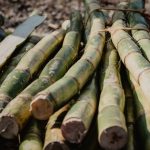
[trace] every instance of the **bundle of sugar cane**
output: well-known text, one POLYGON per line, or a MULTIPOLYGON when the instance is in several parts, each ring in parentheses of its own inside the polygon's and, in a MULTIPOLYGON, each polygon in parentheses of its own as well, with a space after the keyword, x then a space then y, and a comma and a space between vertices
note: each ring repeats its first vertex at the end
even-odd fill
POLYGON ((1 27, 4 23, 4 17, 1 13, 0 15, 0 25, 1 27))
POLYGON ((15 51, 18 46, 23 43, 35 28, 42 23, 45 19, 45 17, 37 15, 36 15, 29 17, 29 18, 17 27, 14 32, 7 36, 0 44, 0 68, 2 68, 7 61, 12 55, 15 51))
MULTIPOLYGON (((80 34, 82 27, 81 17, 78 11, 72 14, 72 15, 70 31, 66 34, 62 47, 60 50, 53 59, 49 61, 41 73, 39 77, 39 78, 34 81, 28 86, 11 102, 8 105, 2 112, 0 115, 0 130, 4 132, 1 132, 1 135, 6 138, 14 138, 14 136, 17 136, 19 131, 23 128, 26 123, 31 115, 31 113, 29 110, 31 101, 33 96, 50 85, 52 84, 64 75, 66 71, 67 71, 74 61, 76 59, 79 47, 81 35, 80 34), (5 126, 6 122, 11 122, 10 126, 5 126), (7 127, 7 130, 3 130, 6 129, 7 127)), ((47 119, 47 113, 46 116, 43 116, 43 113, 39 111, 40 113, 39 118, 43 117, 47 119)), ((53 110, 47 110, 49 109, 44 110, 44 108, 43 107, 43 112, 44 111, 48 111, 48 115, 53 110)), ((41 104, 37 106, 44 107, 42 106, 41 104)))
MULTIPOLYGON (((125 30, 126 26, 125 21, 125 15, 124 13, 120 11, 116 11, 113 17, 113 23, 111 33, 111 37, 114 44, 117 50, 122 61, 126 67, 132 75, 138 84, 139 84, 144 95, 146 96, 147 100, 150 100, 150 64, 142 54, 140 49, 137 45, 132 39, 132 38, 125 30)), ((120 8, 124 7, 124 2, 122 5, 122 2, 119 6, 120 8)))
POLYGON ((32 77, 38 70, 41 66, 48 58, 53 52, 57 50, 57 48, 62 41, 66 32, 65 29, 60 29, 46 36, 42 39, 29 51, 23 56, 17 65, 8 75, 3 82, 0 87, 0 104, 2 110, 17 94, 23 90, 28 83, 32 77))
POLYGON ((50 86, 46 89, 38 93, 34 98, 31 104, 31 106, 32 114, 38 119, 47 119, 53 112, 53 110, 57 109, 63 105, 65 103, 73 96, 79 92, 85 84, 91 75, 93 74, 99 63, 102 55, 103 49, 105 42, 105 33, 103 32, 99 32, 99 30, 101 30, 105 28, 105 21, 102 12, 97 11, 96 7, 99 7, 99 3, 97 1, 93 0, 85 0, 85 3, 90 14, 91 20, 91 29, 89 37, 87 43, 85 47, 84 53, 80 59, 72 66, 64 76, 64 77, 59 80, 51 86, 50 86), (39 117, 41 112, 42 112, 44 117, 42 118, 39 117), (93 3, 92 7, 91 7, 90 3, 93 3))
POLYGON ((64 150, 68 150, 70 149, 66 142, 66 141, 62 134, 61 130, 61 126, 63 119, 67 112, 70 108, 71 107, 71 103, 69 104, 67 104, 63 107, 57 111, 50 117, 46 127, 46 133, 45 137, 44 146, 43 150, 57 150, 61 149, 64 150))

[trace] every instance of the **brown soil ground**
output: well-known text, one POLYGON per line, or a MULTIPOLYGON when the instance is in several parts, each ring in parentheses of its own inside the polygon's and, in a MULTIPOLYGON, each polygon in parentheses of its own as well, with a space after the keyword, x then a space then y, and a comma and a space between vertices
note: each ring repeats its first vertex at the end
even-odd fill
MULTIPOLYGON (((5 17, 5 22, 3 27, 4 29, 12 31, 15 27, 26 19, 33 11, 38 11, 40 15, 45 15, 48 17, 47 18, 40 28, 38 28, 37 32, 43 32, 43 33, 51 31, 51 30, 59 27, 64 20, 69 18, 69 16, 70 12, 74 9, 78 9, 80 5, 80 8, 83 12, 83 4, 79 2, 82 2, 82 0, 0 0, 0 6, 1 6, 0 10, 0 14, 3 14, 5 17)), ((101 0, 102 2, 108 5, 117 3, 122 0, 101 0)), ((150 0, 146 0, 146 7, 149 12, 150 10, 150 0)))
POLYGON ((37 29, 39 30, 37 31, 48 32, 53 28, 58 28, 64 20, 69 18, 69 13, 70 15, 71 10, 78 8, 78 0, 35 0, 0 0, 0 4, 1 8, 0 11, 5 17, 5 21, 4 28, 6 29, 10 29, 10 30, 15 27, 26 19, 33 11, 37 11, 42 15, 46 15, 47 17, 47 18, 41 28, 37 29))

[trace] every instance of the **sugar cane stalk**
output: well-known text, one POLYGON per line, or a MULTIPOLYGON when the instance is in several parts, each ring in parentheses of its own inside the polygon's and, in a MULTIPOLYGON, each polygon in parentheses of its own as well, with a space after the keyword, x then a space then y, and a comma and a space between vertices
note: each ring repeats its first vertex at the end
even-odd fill
MULTIPOLYGON (((29 110, 31 101, 33 96, 50 85, 63 76, 69 67, 70 67, 77 56, 78 51, 80 42, 81 35, 80 34, 82 26, 80 13, 76 12, 72 14, 71 25, 70 31, 66 34, 63 45, 61 49, 51 61, 47 64, 37 80, 33 82, 27 87, 5 108, 1 114, 0 125, 0 127, 1 135, 6 138, 14 138, 14 136, 17 136, 19 131, 23 128, 26 123, 31 115, 31 113, 29 110), (7 130, 3 130, 6 126, 5 127, 6 122, 11 122, 11 123, 8 127, 7 125, 7 130)), ((45 110, 49 113, 51 113, 51 109, 49 110, 45 110)))
MULTIPOLYGON (((51 86, 36 95, 33 100, 31 104, 32 114, 38 119, 47 119, 53 112, 53 110, 57 109, 63 105, 65 103, 74 95, 78 92, 80 91, 87 81, 89 77, 90 77, 97 67, 100 61, 105 41, 105 33, 103 32, 99 32, 99 30, 104 29, 105 25, 104 17, 102 13, 96 10, 91 13, 92 24, 91 22, 91 31, 85 49, 84 53, 80 60, 75 63, 68 71, 63 78, 62 78, 51 86), (43 112, 43 116, 47 116, 47 118, 45 117, 41 118, 37 117, 42 115, 35 110, 39 110, 39 112, 42 112, 42 110, 46 110, 43 112), (36 108, 35 105, 40 105, 36 108), (49 113, 47 113, 49 109, 50 110, 49 113)), ((95 4, 93 9, 93 6, 90 10, 94 9, 96 4, 97 8, 99 6, 98 2, 92 1, 95 4)), ((90 1, 86 0, 85 3, 90 6, 88 2, 90 1)))
MULTIPOLYGON (((138 84, 140 85, 141 89, 149 101, 150 99, 150 64, 144 57, 141 53, 140 49, 132 39, 130 35, 125 31, 122 29, 126 27, 125 24, 125 16, 123 12, 117 11, 119 12, 115 12, 115 14, 113 18, 113 22, 111 36, 113 42, 116 48, 117 49, 122 61, 125 65, 126 67, 135 79, 138 84)), ((121 4, 120 7, 123 7, 121 4)))
POLYGON ((97 89, 96 82, 96 78, 94 75, 93 79, 81 93, 79 97, 78 96, 77 101, 72 107, 67 114, 64 119, 61 127, 62 133, 66 140, 67 140, 71 143, 81 143, 86 135, 88 131, 96 111, 97 97, 97 89))
POLYGON ((62 41, 65 34, 65 30, 63 29, 59 29, 58 31, 54 31, 52 34, 48 35, 45 37, 29 51, 23 56, 17 66, 13 70, 6 78, 3 82, 0 87, 0 104, 1 108, 3 108, 22 90, 23 90, 31 78, 32 76, 46 60, 56 49, 58 46, 62 41))
POLYGON ((27 127, 26 132, 24 136, 23 140, 19 146, 19 150, 29 150, 30 147, 32 150, 42 150, 42 144, 43 146, 41 136, 42 135, 40 127, 37 120, 33 119, 31 120, 30 121, 28 125, 28 129, 27 127))
POLYGON ((136 123, 138 134, 141 136, 139 136, 144 150, 149 150, 150 144, 150 114, 149 116, 150 109, 149 105, 150 105, 149 101, 147 100, 140 87, 133 77, 132 76, 132 75, 128 73, 129 79, 133 92, 134 99, 135 111, 135 115, 136 119, 135 120, 135 125, 136 123))
POLYGON ((2 71, 0 78, 0 84, 2 84, 2 83, 10 72, 15 68, 21 59, 25 54, 27 52, 32 48, 34 47, 34 45, 38 43, 40 39, 39 37, 35 37, 31 36, 31 37, 23 46, 19 51, 17 55, 16 55, 12 58, 11 58, 10 62, 6 65, 2 71))
POLYGON ((126 127, 124 113, 123 115, 124 109, 125 97, 120 78, 120 67, 119 57, 116 50, 113 46, 111 42, 107 44, 107 50, 104 59, 102 70, 100 74, 101 78, 100 82, 101 92, 99 107, 98 118, 98 136, 99 142, 102 147, 106 149, 113 150, 117 150, 123 148, 127 142, 127 129, 126 127))
POLYGON ((125 150, 134 150, 136 149, 134 132, 135 131, 134 129, 135 125, 134 127, 135 123, 134 114, 134 103, 133 99, 134 101, 133 97, 129 84, 126 79, 127 78, 123 76, 123 84, 125 93, 126 103, 125 111, 126 117, 126 121, 128 133, 128 140, 127 144, 125 148, 125 150))
POLYGON ((64 117, 68 110, 70 109, 71 105, 72 104, 68 104, 66 105, 53 114, 49 119, 48 123, 47 123, 45 139, 44 146, 43 150, 58 150, 62 149, 63 150, 69 150, 69 148, 66 143, 66 141, 63 136, 60 128, 64 117))
MULTIPOLYGON (((132 36, 139 45, 141 48, 141 50, 145 57, 150 61, 150 53, 149 49, 150 45, 150 41, 149 28, 147 23, 144 17, 139 13, 132 12, 128 12, 127 15, 128 21, 131 28, 134 28, 131 30, 132 36), (139 28, 137 31, 136 28, 139 28)), ((130 3, 128 3, 129 6, 128 7, 132 9, 143 9, 144 7, 144 1, 142 0, 130 0, 130 3)))

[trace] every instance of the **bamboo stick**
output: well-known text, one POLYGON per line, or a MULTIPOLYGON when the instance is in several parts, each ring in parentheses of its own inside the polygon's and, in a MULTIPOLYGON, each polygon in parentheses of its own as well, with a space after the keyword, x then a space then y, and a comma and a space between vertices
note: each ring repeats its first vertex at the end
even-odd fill
MULTIPOLYGON (((33 114, 35 118, 40 119, 47 119, 53 112, 53 110, 55 110, 62 106, 65 103, 73 96, 78 92, 80 91, 87 81, 88 79, 93 73, 97 67, 100 61, 105 41, 105 33, 103 32, 99 32, 99 30, 104 29, 105 25, 104 26, 105 22, 104 17, 102 13, 96 10, 91 14, 92 23, 91 24, 91 31, 85 49, 84 53, 80 60, 75 63, 68 71, 63 78, 62 78, 51 86, 41 92, 38 93, 34 98, 31 104, 32 115, 33 114), (40 112, 44 113, 42 115, 47 117, 40 118, 37 116, 41 116, 40 112), (38 105, 38 107, 34 107, 34 105, 38 105), (40 113, 39 113, 35 110, 39 110, 40 113), (48 112, 48 110, 52 110, 48 112), (46 111, 41 111, 44 110, 46 111)), ((84 2, 88 5, 88 1, 84 2)), ((100 4, 96 4, 97 8, 100 4)), ((95 5, 94 8, 90 8, 92 9, 96 8, 95 7, 95 5)))
POLYGON ((88 131, 96 111, 97 101, 97 88, 98 88, 96 84, 96 77, 94 76, 92 80, 92 81, 89 82, 79 96, 76 101, 77 101, 68 112, 64 119, 61 127, 62 133, 66 140, 70 142, 71 143, 81 143, 86 135, 88 131))
POLYGON ((100 73, 101 78, 100 82, 101 92, 99 107, 98 116, 98 139, 101 146, 105 149, 113 150, 117 150, 123 148, 127 142, 127 131, 124 114, 123 115, 124 110, 124 106, 125 100, 124 92, 120 78, 120 66, 119 57, 116 50, 110 41, 107 45, 106 55, 105 53, 105 55, 102 69, 100 73))
POLYGON ((42 135, 40 127, 37 120, 33 119, 31 120, 30 121, 28 125, 28 129, 27 127, 26 132, 22 141, 19 146, 19 150, 30 150, 28 149, 35 150, 42 150, 43 143, 42 142, 41 135, 42 135))
POLYGON ((69 110, 71 106, 72 105, 68 104, 66 105, 53 114, 49 119, 48 123, 47 123, 45 139, 44 143, 44 147, 43 150, 58 150, 62 149, 63 150, 68 150, 70 149, 66 143, 66 141, 63 136, 60 128, 64 117, 68 110, 69 110))
MULTIPOLYGON (((125 17, 124 13, 119 11, 120 12, 115 12, 115 14, 113 18, 113 22, 111 36, 113 42, 119 54, 122 61, 126 67, 135 79, 138 84, 140 85, 141 89, 146 97, 147 97, 147 100, 150 100, 150 83, 150 64, 144 57, 141 53, 140 49, 132 39, 132 38, 128 33, 123 30, 124 27, 126 27, 125 22, 125 17)), ((123 7, 121 4, 120 7, 123 7)))
MULTIPOLYGON (((1 135, 2 136, 6 138, 13 138, 18 135, 19 131, 23 128, 26 123, 31 115, 31 113, 29 110, 31 101, 33 96, 50 85, 52 84, 64 75, 67 70, 70 67, 77 56, 78 51, 80 42, 81 35, 80 34, 82 26, 81 17, 79 13, 75 12, 72 16, 72 21, 70 31, 66 34, 63 45, 61 49, 51 61, 46 65, 44 69, 41 73, 38 79, 33 82, 27 87, 5 108, 1 114, 0 121, 0 127, 1 135), (6 127, 5 125, 7 122, 11 122, 11 125, 6 127), (3 129, 7 128, 7 130, 3 129), (74 25, 76 24, 77 26, 74 25)), ((45 110, 49 113, 51 113, 51 110, 45 110)))

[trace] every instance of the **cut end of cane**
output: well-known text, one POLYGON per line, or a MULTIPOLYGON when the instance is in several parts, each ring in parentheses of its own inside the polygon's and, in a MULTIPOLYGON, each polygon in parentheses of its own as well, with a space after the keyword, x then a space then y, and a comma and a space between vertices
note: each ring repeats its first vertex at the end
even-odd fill
POLYGON ((0 136, 7 139, 14 139, 16 136, 17 138, 17 136, 19 132, 19 127, 17 123, 15 118, 10 116, 2 116, 0 119, 0 136))
POLYGON ((62 28, 65 30, 69 29, 70 25, 70 20, 65 20, 62 25, 62 28))
POLYGON ((30 106, 30 110, 34 118, 38 119, 39 120, 45 120, 49 119, 49 118, 53 112, 53 106, 51 102, 42 95, 37 96, 31 103, 30 106))
POLYGON ((53 143, 49 143, 49 144, 45 146, 43 150, 69 150, 69 148, 65 143, 55 142, 51 142, 53 143))
POLYGON ((72 118, 70 119, 69 119, 63 123, 61 127, 62 133, 65 139, 71 143, 77 143, 77 144, 81 143, 83 139, 85 136, 86 132, 87 132, 85 127, 83 123, 80 119, 72 118))
POLYGON ((101 146, 105 149, 109 149, 114 150, 123 148, 127 142, 127 132, 122 128, 118 126, 115 126, 108 128, 104 131, 102 133, 100 137, 99 138, 99 142, 101 146))

